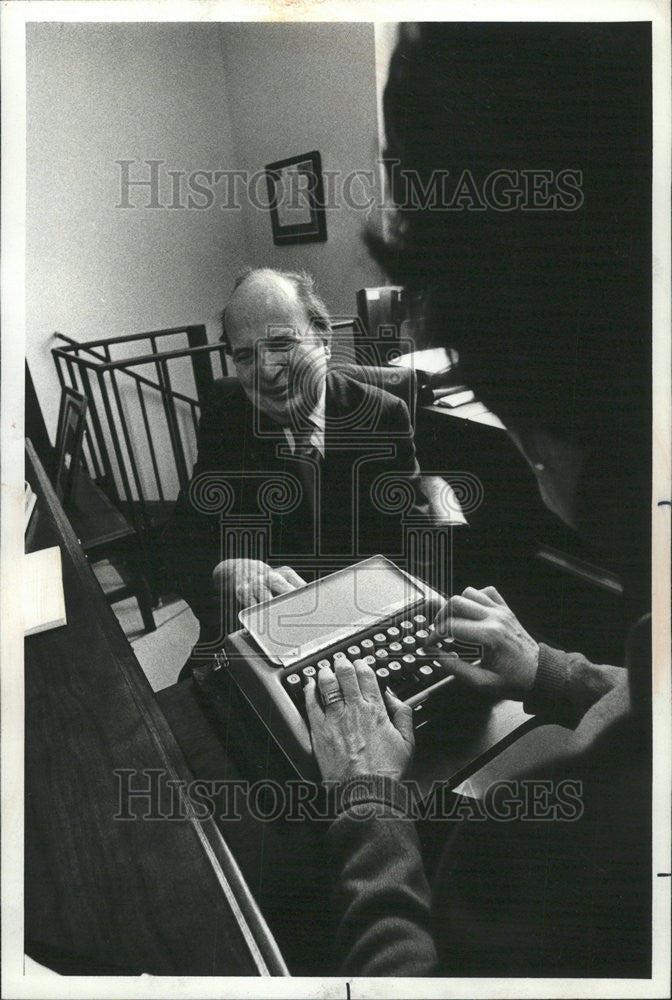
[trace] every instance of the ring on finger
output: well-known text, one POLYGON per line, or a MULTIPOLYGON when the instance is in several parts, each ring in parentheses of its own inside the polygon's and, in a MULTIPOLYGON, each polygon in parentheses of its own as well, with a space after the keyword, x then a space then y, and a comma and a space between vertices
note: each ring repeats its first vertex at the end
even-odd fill
POLYGON ((327 691, 323 696, 324 706, 333 704, 340 701, 345 701, 344 696, 340 688, 340 687, 327 691))

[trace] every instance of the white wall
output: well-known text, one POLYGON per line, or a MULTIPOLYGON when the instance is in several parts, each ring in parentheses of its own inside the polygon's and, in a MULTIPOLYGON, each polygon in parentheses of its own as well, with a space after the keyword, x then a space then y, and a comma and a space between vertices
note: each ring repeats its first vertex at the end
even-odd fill
MULTIPOLYGON (((339 170, 344 175, 353 170, 372 170, 376 179, 378 154, 374 30, 373 23, 226 23, 220 27, 238 166, 253 173, 272 162, 317 149, 321 154, 323 170, 339 170)), ((365 213, 344 206, 327 213, 327 242, 278 247, 273 244, 269 215, 248 204, 243 212, 250 265, 268 265, 285 269, 305 268, 314 275, 319 290, 333 314, 350 314, 355 312, 355 291, 364 286, 382 284, 380 272, 369 258, 360 238, 367 217, 365 213)), ((355 198, 363 200, 363 191, 355 186, 355 198)))
MULTIPOLYGON (((241 215, 215 211, 120 209, 120 169, 114 162, 119 159, 165 159, 165 169, 187 170, 235 164, 219 40, 216 30, 204 25, 64 24, 28 24, 27 29, 27 353, 37 391, 52 436, 58 411, 58 389, 50 352, 52 331, 58 330, 80 340, 213 320, 223 301, 230 277, 246 259, 241 215)), ((150 200, 144 190, 131 190, 130 202, 142 206, 150 200)), ((148 176, 148 169, 139 163, 133 174, 148 176)), ((171 200, 168 188, 160 197, 171 200)))
POLYGON ((234 275, 246 264, 308 269, 333 313, 354 313, 357 288, 382 282, 360 239, 367 216, 345 206, 327 215, 328 242, 282 247, 273 245, 269 214, 245 204, 241 211, 221 211, 218 200, 208 209, 149 209, 149 192, 133 188, 128 196, 135 209, 121 209, 121 169, 115 160, 132 159, 131 178, 148 178, 147 159, 163 160, 159 198, 164 207, 172 200, 167 171, 262 169, 268 162, 318 148, 325 169, 377 171, 376 79, 373 24, 119 24, 35 23, 27 25, 27 355, 49 432, 54 438, 60 392, 50 351, 56 329, 81 341, 183 324, 206 323, 211 341, 218 335, 216 317, 227 299, 234 275))

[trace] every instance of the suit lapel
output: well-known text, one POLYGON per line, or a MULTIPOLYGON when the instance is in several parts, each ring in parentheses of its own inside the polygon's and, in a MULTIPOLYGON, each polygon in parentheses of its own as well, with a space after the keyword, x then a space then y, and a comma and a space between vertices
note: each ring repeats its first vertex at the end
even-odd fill
POLYGON ((282 430, 260 421, 249 400, 245 396, 244 423, 240 445, 242 453, 242 469, 272 473, 277 470, 282 461, 277 458, 277 443, 284 444, 285 438, 282 430), (261 433, 256 429, 259 424, 261 433))
POLYGON ((351 436, 357 434, 357 427, 348 428, 346 418, 359 403, 360 385, 339 372, 330 372, 327 376, 327 387, 325 417, 325 458, 321 470, 322 547, 326 551, 354 552, 353 524, 354 514, 353 505, 356 499, 353 493, 353 469, 361 453, 354 445, 351 436))

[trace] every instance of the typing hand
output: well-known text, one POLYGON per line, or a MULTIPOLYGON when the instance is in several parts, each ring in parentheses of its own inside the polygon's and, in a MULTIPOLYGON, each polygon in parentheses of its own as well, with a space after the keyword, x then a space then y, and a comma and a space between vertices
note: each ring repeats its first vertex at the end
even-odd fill
MULTIPOLYGON (((464 590, 462 596, 453 596, 436 618, 434 635, 438 639, 453 639, 480 645, 483 651, 481 660, 474 663, 464 662, 448 650, 437 650, 438 658, 457 676, 472 687, 498 696, 523 700, 534 684, 539 662, 539 647, 535 640, 524 630, 513 613, 494 587, 487 587, 481 590, 469 587, 464 590)), ((426 648, 434 654, 432 644, 425 643, 426 648)))
POLYGON ((216 587, 228 590, 229 593, 234 593, 241 607, 244 608, 261 602, 277 595, 291 591, 305 585, 305 581, 292 569, 286 566, 274 569, 262 561, 250 559, 228 559, 219 563, 213 572, 213 581, 216 587))
POLYGON ((306 705, 314 753, 324 780, 343 782, 350 778, 372 773, 384 774, 400 780, 412 760, 414 748, 412 710, 389 691, 385 693, 386 706, 373 670, 362 660, 350 661, 337 653, 334 672, 328 667, 320 668, 317 683, 310 677, 305 688, 306 705), (322 706, 318 698, 318 686, 322 699, 322 706))

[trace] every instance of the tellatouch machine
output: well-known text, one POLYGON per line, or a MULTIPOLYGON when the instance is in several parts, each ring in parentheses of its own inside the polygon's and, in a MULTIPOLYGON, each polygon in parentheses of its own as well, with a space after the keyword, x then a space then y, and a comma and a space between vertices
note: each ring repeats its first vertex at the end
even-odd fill
MULTIPOLYGON (((360 658, 371 664, 382 690, 388 686, 413 708, 415 732, 424 752, 415 755, 420 764, 420 777, 453 781, 529 719, 518 703, 502 701, 495 704, 465 689, 450 671, 447 660, 424 648, 430 641, 434 620, 446 602, 444 597, 379 554, 298 589, 240 611, 241 629, 228 636, 213 662, 195 678, 208 699, 217 701, 220 678, 231 677, 300 778, 319 780, 306 718, 303 688, 308 678, 342 655, 351 661, 360 658)), ((481 648, 446 639, 439 645, 473 662, 479 658, 481 648)))

